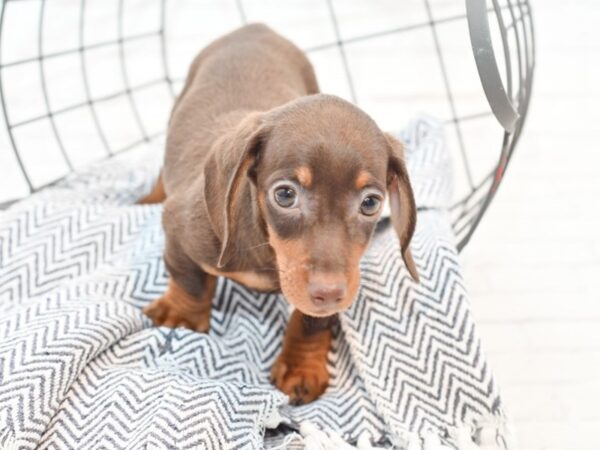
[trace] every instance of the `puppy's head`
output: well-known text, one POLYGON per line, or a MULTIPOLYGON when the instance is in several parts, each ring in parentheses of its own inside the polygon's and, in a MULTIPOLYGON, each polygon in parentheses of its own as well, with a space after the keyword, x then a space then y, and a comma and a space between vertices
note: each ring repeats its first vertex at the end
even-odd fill
POLYGON ((418 275, 409 248, 416 222, 414 198, 404 163, 402 145, 390 135, 384 134, 366 114, 351 104, 335 97, 324 95, 317 95, 302 98, 266 113, 249 116, 239 131, 238 145, 243 145, 242 155, 230 181, 226 201, 227 214, 221 264, 233 253, 236 245, 230 237, 236 235, 233 215, 242 178, 249 176, 255 186, 260 210, 270 244, 276 256, 282 293, 302 313, 312 316, 327 316, 345 309, 351 304, 358 290, 360 278, 359 262, 368 244, 387 197, 390 203, 393 224, 399 238, 403 258, 412 277, 418 281, 418 275))

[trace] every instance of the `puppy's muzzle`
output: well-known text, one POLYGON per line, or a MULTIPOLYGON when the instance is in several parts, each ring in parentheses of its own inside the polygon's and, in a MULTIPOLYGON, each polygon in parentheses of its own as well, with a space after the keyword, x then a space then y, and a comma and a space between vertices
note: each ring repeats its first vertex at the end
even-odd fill
POLYGON ((347 292, 347 284, 343 274, 312 274, 309 279, 308 287, 308 291, 312 304, 320 310, 337 310, 346 296, 347 292))

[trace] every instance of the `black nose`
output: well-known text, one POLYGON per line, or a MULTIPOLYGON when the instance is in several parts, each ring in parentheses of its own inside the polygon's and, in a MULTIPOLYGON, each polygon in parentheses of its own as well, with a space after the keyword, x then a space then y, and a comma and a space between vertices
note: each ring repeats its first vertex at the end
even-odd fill
POLYGON ((314 304, 319 307, 328 306, 332 306, 342 301, 346 293, 346 287, 345 283, 334 283, 312 282, 309 285, 309 293, 314 304))

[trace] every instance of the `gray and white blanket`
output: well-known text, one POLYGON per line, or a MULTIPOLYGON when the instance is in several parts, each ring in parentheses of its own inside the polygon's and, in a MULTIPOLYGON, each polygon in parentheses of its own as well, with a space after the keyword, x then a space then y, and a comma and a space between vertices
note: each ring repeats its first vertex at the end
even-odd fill
POLYGON ((59 448, 87 449, 304 447, 309 448, 393 447, 403 449, 512 449, 510 424, 506 421, 498 392, 482 350, 470 310, 446 211, 450 189, 450 167, 439 123, 423 117, 412 122, 401 135, 407 146, 407 157, 420 212, 412 250, 422 278, 419 285, 412 282, 401 260, 397 241, 390 228, 382 224, 361 264, 362 284, 357 300, 344 315, 329 358, 330 386, 319 400, 304 406, 292 406, 269 382, 270 367, 279 352, 290 307, 281 295, 255 293, 229 280, 220 280, 215 298, 210 333, 201 334, 184 329, 154 328, 141 309, 166 289, 160 205, 133 205, 157 173, 153 164, 105 162, 34 195, 0 214, 0 449, 59 448))

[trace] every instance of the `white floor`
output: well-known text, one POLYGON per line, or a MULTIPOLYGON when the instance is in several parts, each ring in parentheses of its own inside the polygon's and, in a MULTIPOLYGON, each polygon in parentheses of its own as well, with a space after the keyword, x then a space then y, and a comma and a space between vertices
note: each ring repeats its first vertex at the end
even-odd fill
POLYGON ((508 408, 516 422, 522 450, 555 450, 600 449, 600 32, 600 3, 596 0, 533 0, 538 42, 538 63, 533 104, 526 130, 499 194, 466 252, 464 260, 473 307, 483 340, 504 395, 508 408))

